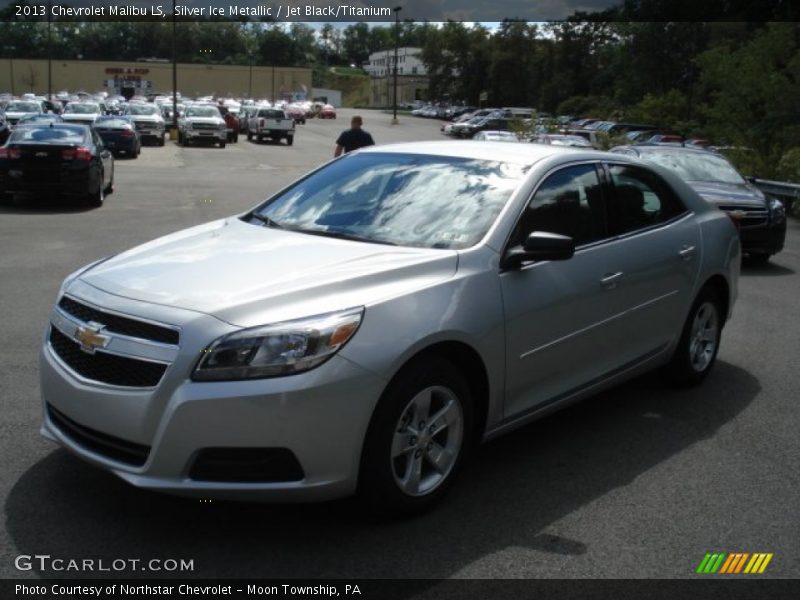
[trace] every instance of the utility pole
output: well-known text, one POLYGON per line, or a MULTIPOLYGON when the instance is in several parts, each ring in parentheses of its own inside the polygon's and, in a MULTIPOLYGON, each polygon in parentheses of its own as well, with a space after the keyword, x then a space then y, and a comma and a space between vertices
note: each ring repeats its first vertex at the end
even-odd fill
POLYGON ((172 76, 173 98, 173 112, 172 119, 173 135, 177 134, 178 125, 177 122, 178 118, 177 107, 177 57, 176 34, 177 30, 176 11, 176 0, 173 0, 172 5, 172 76))
POLYGON ((401 5, 393 8, 395 15, 395 36, 394 59, 394 73, 393 114, 392 124, 398 124, 397 111, 398 72, 398 60, 399 38, 399 13, 402 9, 401 5))

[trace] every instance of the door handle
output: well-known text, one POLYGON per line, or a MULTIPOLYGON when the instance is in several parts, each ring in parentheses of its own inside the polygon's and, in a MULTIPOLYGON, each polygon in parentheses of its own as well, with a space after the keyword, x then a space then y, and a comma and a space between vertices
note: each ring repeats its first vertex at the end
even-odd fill
POLYGON ((616 273, 610 274, 605 275, 600 281, 601 286, 607 289, 614 289, 616 286, 619 279, 624 275, 621 271, 616 273))
POLYGON ((684 245, 679 252, 679 256, 685 261, 689 261, 693 256, 696 250, 695 246, 684 245))

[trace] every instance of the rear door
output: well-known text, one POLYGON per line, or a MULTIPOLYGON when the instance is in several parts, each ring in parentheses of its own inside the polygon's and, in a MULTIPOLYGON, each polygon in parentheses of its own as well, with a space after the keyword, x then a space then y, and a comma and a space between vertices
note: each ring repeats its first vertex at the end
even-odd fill
POLYGON ((633 360, 663 348, 680 334, 686 312, 692 300, 691 295, 700 265, 701 245, 699 225, 677 195, 663 179, 650 169, 634 165, 607 163, 604 168, 608 179, 609 217, 609 229, 614 238, 613 245, 624 246, 625 252, 620 253, 609 275, 616 275, 616 288, 611 292, 621 295, 628 308, 627 313, 620 319, 622 344, 619 349, 624 361, 633 360))

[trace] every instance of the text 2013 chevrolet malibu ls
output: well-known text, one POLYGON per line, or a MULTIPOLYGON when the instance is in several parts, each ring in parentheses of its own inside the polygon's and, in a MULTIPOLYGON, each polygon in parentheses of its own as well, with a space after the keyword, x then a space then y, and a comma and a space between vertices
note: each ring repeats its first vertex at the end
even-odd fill
POLYGON ((41 357, 44 433, 83 458, 142 488, 207 497, 317 501, 358 492, 374 507, 393 513, 417 513, 438 500, 451 484, 470 445, 495 436, 644 371, 664 366, 679 383, 699 383, 712 367, 736 294, 741 249, 733 222, 671 173, 623 155, 549 146, 482 142, 436 142, 372 147, 329 162, 247 213, 178 232, 83 268, 65 279, 45 334, 41 357))

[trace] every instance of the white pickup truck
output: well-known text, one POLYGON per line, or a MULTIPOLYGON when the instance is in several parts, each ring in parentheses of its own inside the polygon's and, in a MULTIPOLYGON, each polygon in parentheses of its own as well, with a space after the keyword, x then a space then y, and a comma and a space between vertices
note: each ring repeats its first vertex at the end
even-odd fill
POLYGON ((265 137, 275 141, 285 139, 288 145, 292 145, 295 132, 295 124, 294 119, 288 116, 282 109, 272 108, 260 108, 248 119, 247 132, 247 139, 251 141, 254 137, 260 143, 265 137))

